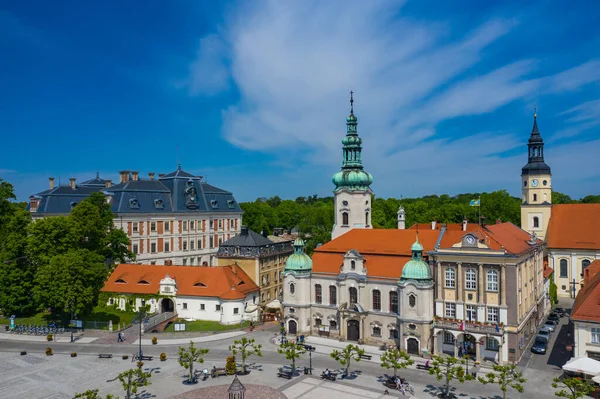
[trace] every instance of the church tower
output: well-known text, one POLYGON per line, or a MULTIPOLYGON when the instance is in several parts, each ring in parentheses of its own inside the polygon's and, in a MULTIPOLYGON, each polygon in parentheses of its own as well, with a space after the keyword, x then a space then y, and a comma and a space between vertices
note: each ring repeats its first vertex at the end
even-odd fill
POLYGON ((332 179, 336 187, 334 191, 335 203, 335 220, 332 233, 332 240, 354 228, 372 228, 371 219, 371 191, 370 186, 373 181, 373 176, 364 171, 361 157, 362 141, 357 132, 357 118, 353 112, 353 92, 351 92, 350 103, 351 107, 350 114, 346 119, 347 129, 346 137, 342 140, 343 148, 343 159, 341 171, 335 174, 332 179))
POLYGON ((537 126, 537 116, 534 112, 534 121, 533 128, 528 143, 528 162, 522 169, 522 183, 521 228, 524 230, 542 239, 546 239, 546 233, 551 213, 551 169, 544 161, 544 143, 537 126))

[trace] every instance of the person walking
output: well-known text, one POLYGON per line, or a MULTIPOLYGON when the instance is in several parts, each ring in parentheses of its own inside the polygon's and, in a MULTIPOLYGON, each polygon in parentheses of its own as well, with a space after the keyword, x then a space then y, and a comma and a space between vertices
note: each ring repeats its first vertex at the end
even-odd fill
POLYGON ((122 338, 122 334, 120 330, 118 333, 118 343, 119 343, 123 342, 122 338))

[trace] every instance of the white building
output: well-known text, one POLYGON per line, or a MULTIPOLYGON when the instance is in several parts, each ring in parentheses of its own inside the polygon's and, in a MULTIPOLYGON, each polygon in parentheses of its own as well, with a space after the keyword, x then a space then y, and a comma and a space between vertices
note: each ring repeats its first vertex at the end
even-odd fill
POLYGON ((600 361, 600 260, 595 260, 585 271, 583 288, 579 291, 572 310, 571 319, 574 324, 574 358, 587 357, 600 361))

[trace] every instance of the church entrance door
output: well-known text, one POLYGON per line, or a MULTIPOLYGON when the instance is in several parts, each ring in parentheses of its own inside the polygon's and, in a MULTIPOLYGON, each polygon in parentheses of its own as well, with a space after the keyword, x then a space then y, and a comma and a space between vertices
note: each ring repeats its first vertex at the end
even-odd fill
POLYGON ((172 300, 168 298, 163 298, 161 301, 161 311, 162 313, 169 312, 173 312, 174 310, 174 304, 172 300))
POLYGON ((288 334, 292 335, 296 335, 297 333, 297 323, 294 319, 288 321, 288 334))
POLYGON ((358 341, 360 338, 360 322, 356 320, 349 320, 347 324, 347 340, 350 341, 358 341))
POLYGON ((419 355, 419 342, 417 339, 413 338, 409 338, 407 341, 407 351, 409 354, 418 355, 419 355))

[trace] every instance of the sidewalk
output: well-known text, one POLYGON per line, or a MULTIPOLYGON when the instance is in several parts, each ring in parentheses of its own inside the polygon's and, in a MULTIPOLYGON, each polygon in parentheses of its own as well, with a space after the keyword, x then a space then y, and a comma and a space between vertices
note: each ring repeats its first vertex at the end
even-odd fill
MULTIPOLYGON (((173 339, 162 338, 158 335, 156 336, 158 340, 157 344, 154 346, 169 345, 183 345, 187 344, 191 341, 195 343, 217 341, 231 338, 247 334, 247 331, 235 331, 231 332, 227 332, 216 334, 197 337, 179 338, 171 338, 173 339)), ((152 338, 142 338, 142 345, 152 345, 152 338)), ((133 342, 134 346, 139 344, 139 339, 137 339, 133 342)))
MULTIPOLYGON (((31 342, 48 342, 46 336, 47 335, 32 335, 12 334, 2 333, 0 336, 0 340, 14 341, 31 342)), ((71 338, 69 333, 65 333, 60 335, 55 336, 54 342, 63 343, 67 343, 71 342, 71 338)), ((80 343, 90 343, 95 341, 100 337, 85 337, 85 336, 76 340, 75 342, 80 343)))

